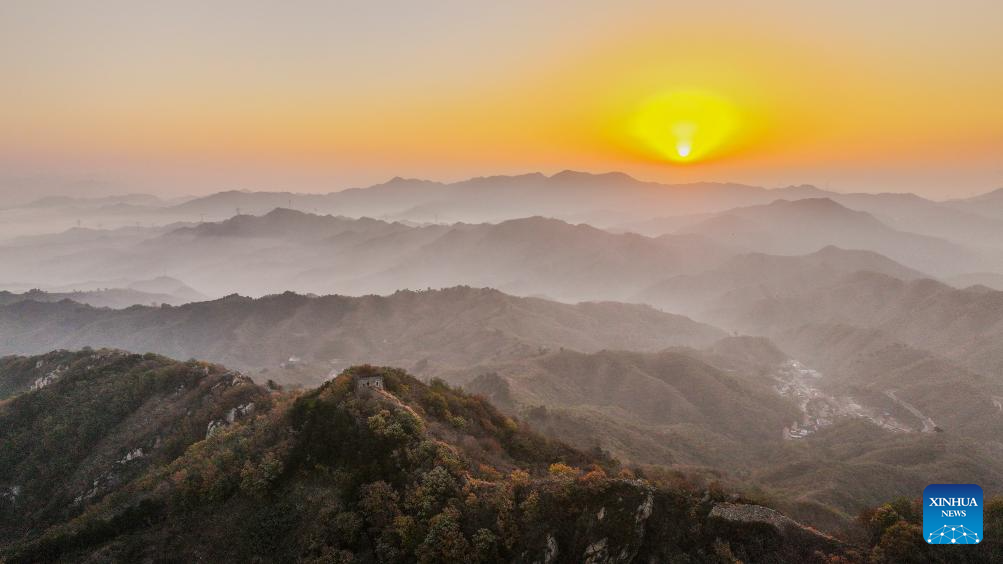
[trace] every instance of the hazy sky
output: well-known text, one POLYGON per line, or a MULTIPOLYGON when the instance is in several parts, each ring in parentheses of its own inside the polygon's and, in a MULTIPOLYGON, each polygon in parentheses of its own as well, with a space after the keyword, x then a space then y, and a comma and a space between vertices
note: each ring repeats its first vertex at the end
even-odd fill
MULTIPOLYGON (((769 185, 811 183, 839 190, 912 191, 938 197, 968 195, 1003 186, 1003 2, 986 0, 681 2, 409 1, 124 1, 66 2, 4 0, 0 5, 0 195, 22 198, 47 192, 97 193, 147 191, 178 195, 236 188, 326 191, 378 182, 395 175, 451 180, 476 175, 574 169, 597 171, 620 170, 658 181, 725 180, 769 185), (730 127, 705 151, 695 149, 693 162, 676 163, 659 153, 655 143, 637 136, 638 119, 650 105, 680 92, 698 94, 727 104, 730 127)), ((697 112, 719 120, 717 105, 697 112)))

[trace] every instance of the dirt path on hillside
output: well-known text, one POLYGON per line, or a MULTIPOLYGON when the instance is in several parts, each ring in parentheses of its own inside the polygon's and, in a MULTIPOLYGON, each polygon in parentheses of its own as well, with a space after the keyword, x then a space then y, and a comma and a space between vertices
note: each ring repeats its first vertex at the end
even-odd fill
POLYGON ((936 424, 932 419, 921 412, 921 411, 911 404, 897 397, 894 390, 886 390, 884 394, 902 407, 906 409, 921 421, 923 426, 922 432, 927 433, 934 432, 936 428, 936 424))

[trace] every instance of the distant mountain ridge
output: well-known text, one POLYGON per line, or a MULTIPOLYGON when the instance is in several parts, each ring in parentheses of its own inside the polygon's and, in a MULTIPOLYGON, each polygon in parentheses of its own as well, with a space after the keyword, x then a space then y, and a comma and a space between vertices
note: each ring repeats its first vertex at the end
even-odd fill
POLYGON ((242 369, 269 370, 282 380, 281 365, 296 357, 310 376, 293 372, 284 379, 322 381, 330 371, 365 359, 408 367, 461 366, 531 356, 562 347, 589 352, 605 348, 658 350, 675 345, 705 345, 725 336, 721 330, 677 315, 663 313, 646 306, 612 303, 562 304, 539 299, 513 297, 494 290, 459 287, 439 291, 417 292, 403 291, 387 296, 346 297, 342 296, 310 297, 289 293, 256 299, 235 296, 177 307, 155 308, 137 306, 124 310, 101 310, 69 302, 47 303, 24 301, 0 307, 0 333, 9 337, 0 343, 0 355, 87 346, 151 351, 182 359, 197 357, 223 361, 242 369))
POLYGON ((568 170, 549 176, 539 173, 504 176, 477 177, 452 183, 396 177, 386 182, 362 188, 353 188, 322 194, 286 192, 260 192, 237 190, 219 192, 162 208, 159 213, 203 214, 214 219, 230 217, 239 210, 242 214, 260 215, 279 207, 292 207, 299 210, 355 216, 394 217, 432 222, 439 213, 441 221, 498 221, 531 215, 569 217, 562 212, 570 214, 588 212, 592 206, 583 207, 589 197, 615 203, 628 196, 641 196, 646 203, 668 196, 685 205, 703 207, 701 201, 707 197, 732 196, 743 202, 765 201, 759 195, 768 192, 788 194, 803 187, 773 190, 747 185, 723 183, 665 184, 638 180, 622 172, 595 174, 568 170), (456 211, 473 204, 465 199, 480 199, 495 210, 482 217, 454 215, 456 211), (505 204, 500 210, 496 204, 505 204), (573 210, 565 209, 569 203, 573 210))
POLYGON ((771 188, 733 183, 709 182, 676 184, 642 181, 620 172, 594 174, 568 170, 550 175, 535 173, 478 177, 450 183, 396 177, 384 183, 326 193, 266 192, 230 190, 181 201, 159 201, 142 195, 103 199, 87 199, 82 208, 71 198, 46 199, 44 207, 16 209, 42 214, 41 219, 8 213, 3 219, 14 223, 25 222, 20 228, 37 232, 38 219, 68 228, 82 218, 89 227, 96 223, 114 227, 132 224, 136 221, 163 223, 179 221, 216 221, 241 214, 261 215, 281 206, 314 213, 423 222, 493 222, 538 215, 608 227, 636 224, 661 217, 723 212, 733 208, 767 204, 778 199, 828 198, 852 209, 866 211, 897 230, 909 231, 947 239, 961 244, 985 241, 996 247, 1003 245, 1001 227, 1003 212, 993 207, 993 193, 970 199, 939 202, 907 193, 841 193, 806 185, 771 188))
POLYGON ((996 377, 1003 372, 1003 356, 999 344, 1003 338, 1003 293, 986 288, 958 289, 930 279, 905 280, 874 272, 857 272, 813 286, 789 290, 785 295, 763 295, 753 299, 734 300, 731 304, 723 305, 711 319, 724 326, 752 334, 775 335, 809 324, 826 323, 877 329, 901 342, 942 356, 978 373, 996 377))
POLYGON ((720 212, 732 208, 767 204, 779 199, 828 198, 850 208, 870 213, 899 230, 913 231, 944 237, 959 231, 969 237, 974 234, 990 235, 999 225, 987 211, 976 209, 977 203, 994 202, 994 195, 1003 189, 965 200, 939 202, 908 193, 842 193, 807 185, 768 188, 736 183, 708 182, 673 184, 638 180, 623 172, 594 173, 566 170, 549 176, 541 173, 477 177, 451 183, 396 177, 384 183, 322 194, 228 191, 194 199, 174 207, 175 211, 210 215, 215 219, 232 216, 238 207, 245 213, 260 215, 276 207, 293 207, 300 210, 354 216, 388 217, 421 221, 468 222, 499 221, 535 215, 544 215, 572 221, 585 220, 600 226, 612 226, 623 222, 625 217, 643 220, 663 215, 676 215, 720 212))
POLYGON ((17 280, 84 280, 110 277, 137 278, 158 271, 183 280, 211 294, 220 295, 235 292, 257 296, 289 290, 322 294, 335 293, 355 295, 392 292, 401 289, 440 288, 464 284, 495 287, 512 294, 543 296, 568 301, 623 299, 659 280, 675 274, 700 271, 734 255, 730 249, 694 235, 653 237, 610 233, 585 225, 573 225, 554 219, 532 217, 490 224, 414 225, 366 218, 352 219, 278 209, 261 216, 237 216, 221 222, 181 227, 165 234, 155 231, 117 242, 70 243, 70 236, 0 249, 0 261, 9 259, 12 266, 5 275, 17 280), (65 256, 68 244, 75 245, 72 257, 65 256))
POLYGON ((946 203, 955 208, 975 214, 993 218, 999 220, 1003 220, 1003 188, 999 188, 988 192, 968 198, 950 200, 946 203))
POLYGON ((32 290, 21 294, 4 291, 0 291, 0 305, 6 305, 26 301, 49 302, 57 302, 65 300, 100 308, 110 308, 119 309, 129 307, 137 304, 156 305, 164 304, 173 305, 181 305, 190 301, 168 294, 144 292, 131 289, 104 289, 99 290, 52 293, 38 290, 32 290))
MULTIPOLYGON (((596 174, 567 170, 549 176, 539 173, 505 176, 479 177, 452 183, 399 178, 365 188, 353 188, 326 194, 301 194, 282 192, 221 192, 164 209, 164 213, 185 213, 229 217, 239 208, 242 213, 260 215, 278 207, 292 207, 303 210, 354 216, 391 217, 421 221, 471 222, 498 221, 536 215, 566 218, 599 210, 640 212, 653 206, 670 207, 686 211, 715 211, 738 205, 747 205, 773 200, 766 194, 779 192, 749 185, 722 183, 666 184, 642 181, 620 172, 596 174)), ((802 188, 782 189, 786 194, 802 188)))
POLYGON ((735 208, 677 229, 674 233, 691 233, 706 236, 720 243, 769 254, 804 254, 831 245, 849 249, 872 250, 914 268, 933 274, 961 272, 978 268, 982 263, 972 250, 946 240, 892 229, 869 213, 850 209, 829 198, 807 198, 792 201, 778 200, 766 205, 735 208))
POLYGON ((862 271, 874 272, 904 280, 911 280, 929 277, 923 273, 907 267, 877 253, 869 251, 843 249, 833 246, 827 246, 815 252, 796 256, 782 256, 757 253, 738 255, 719 266, 700 273, 674 276, 649 287, 634 297, 633 301, 652 304, 670 311, 705 317, 713 314, 713 310, 766 297, 777 297, 800 292, 807 288, 828 284, 831 280, 862 271))

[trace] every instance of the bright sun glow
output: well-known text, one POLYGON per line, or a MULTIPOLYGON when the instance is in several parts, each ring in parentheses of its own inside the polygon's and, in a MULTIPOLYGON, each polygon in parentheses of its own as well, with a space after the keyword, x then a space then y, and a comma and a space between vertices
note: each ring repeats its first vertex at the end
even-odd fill
POLYGON ((725 148, 738 131, 739 117, 735 106, 723 97, 705 91, 676 91, 653 98, 644 104, 635 116, 632 133, 650 150, 654 150, 658 157, 679 163, 696 162, 713 156, 725 148))

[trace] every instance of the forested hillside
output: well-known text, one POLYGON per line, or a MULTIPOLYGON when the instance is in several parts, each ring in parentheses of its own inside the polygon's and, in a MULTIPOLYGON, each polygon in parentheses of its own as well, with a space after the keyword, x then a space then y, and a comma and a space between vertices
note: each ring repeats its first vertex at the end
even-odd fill
POLYGON ((145 561, 466 562, 783 561, 828 562, 840 555, 854 560, 861 554, 849 545, 803 527, 766 508, 744 504, 744 498, 670 474, 641 475, 598 452, 586 453, 540 436, 484 401, 434 381, 429 386, 396 369, 355 366, 321 388, 301 394, 268 390, 218 366, 101 350, 4 359, 0 372, 9 397, 0 404, 1 557, 7 562, 145 561), (381 377, 384 389, 358 389, 359 378, 381 377))

